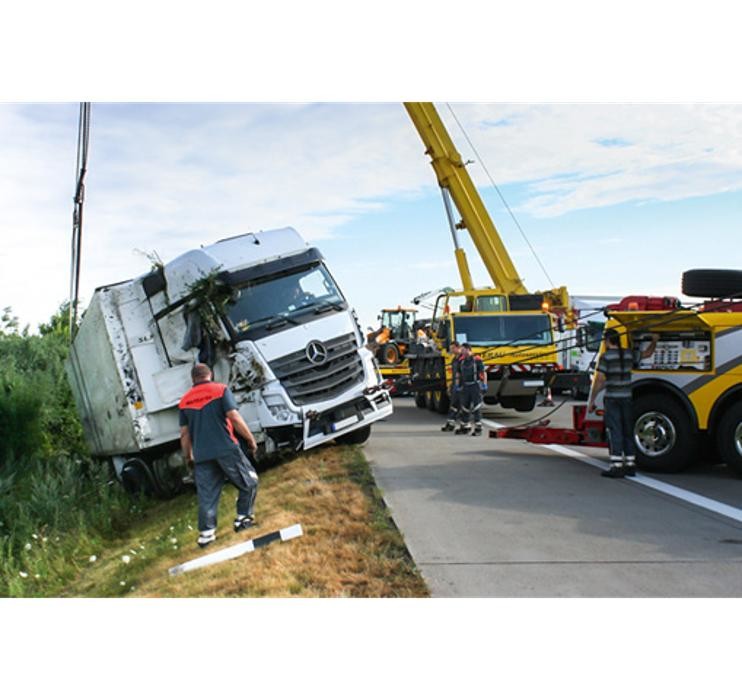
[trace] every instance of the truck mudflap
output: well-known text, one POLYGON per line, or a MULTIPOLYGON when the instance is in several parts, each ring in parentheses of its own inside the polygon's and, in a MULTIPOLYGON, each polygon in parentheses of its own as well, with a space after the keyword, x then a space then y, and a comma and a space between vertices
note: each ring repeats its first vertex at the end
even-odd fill
POLYGON ((586 419, 587 405, 574 405, 573 410, 573 428, 566 428, 550 427, 550 420, 543 420, 518 426, 498 428, 489 431, 489 437, 499 439, 516 439, 538 444, 554 444, 577 445, 592 447, 607 447, 607 441, 605 431, 605 423, 601 420, 590 420, 586 419))
POLYGON ((362 428, 391 414, 393 409, 392 399, 383 384, 365 390, 363 395, 351 401, 321 413, 314 411, 309 412, 305 415, 303 449, 307 450, 334 439, 339 436, 362 428))

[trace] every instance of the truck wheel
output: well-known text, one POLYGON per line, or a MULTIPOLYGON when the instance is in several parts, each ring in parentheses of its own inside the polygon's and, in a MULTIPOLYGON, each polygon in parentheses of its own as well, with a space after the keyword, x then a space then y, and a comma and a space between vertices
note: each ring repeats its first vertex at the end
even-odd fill
POLYGON ((689 466, 694 456, 697 445, 696 435, 688 415, 684 408, 666 395, 657 394, 638 397, 634 404, 634 439, 637 450, 637 464, 646 470, 669 473, 682 471, 689 466))
POLYGON ((148 467, 141 459, 136 458, 132 458, 123 465, 121 475, 121 480, 124 490, 131 496, 137 497, 141 495, 151 495, 154 491, 154 485, 151 480, 148 467))
POLYGON ((356 445, 364 443, 369 439, 371 432, 371 426, 369 425, 334 438, 336 443, 342 445, 356 445))
POLYGON ((512 408, 519 412, 529 412, 534 410, 536 401, 536 394, 529 396, 520 396, 512 398, 512 408))
POLYGON ((736 475, 742 477, 742 402, 738 402, 727 409, 719 424, 717 432, 717 442, 719 451, 724 462, 734 471, 736 475))
POLYGON ((439 391, 435 391, 433 392, 436 409, 438 413, 443 415, 447 415, 450 407, 450 399, 446 391, 441 390, 439 391))
POLYGON ((153 481, 157 496, 164 499, 172 498, 178 495, 184 491, 183 475, 180 469, 170 467, 167 461, 167 457, 157 459, 153 460, 150 469, 150 473, 153 481))
POLYGON ((425 392, 415 392, 415 403, 418 408, 425 409, 427 406, 427 397, 425 392))
POLYGON ((682 278, 682 294, 693 297, 730 298, 742 298, 742 270, 695 269, 684 272, 682 278))

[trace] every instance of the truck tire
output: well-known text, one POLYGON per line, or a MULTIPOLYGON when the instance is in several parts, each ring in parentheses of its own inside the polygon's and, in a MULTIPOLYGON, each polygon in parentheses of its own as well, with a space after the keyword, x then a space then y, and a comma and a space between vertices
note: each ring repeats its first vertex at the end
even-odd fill
POLYGON ((450 399, 448 393, 444 389, 439 391, 434 391, 433 394, 437 412, 442 415, 447 415, 450 407, 450 399))
POLYGON ((695 455, 698 442, 696 433, 686 410, 670 397, 664 394, 647 394, 638 398, 634 403, 634 440, 637 451, 637 465, 646 470, 667 473, 684 471, 691 463, 695 455))
POLYGON ((371 425, 368 425, 353 431, 334 438, 336 443, 342 445, 358 445, 364 443, 369 439, 371 432, 371 425))
POLYGON ((151 495, 155 492, 155 488, 151 478, 149 470, 145 462, 138 458, 133 458, 126 461, 122 467, 121 476, 121 482, 126 493, 133 497, 137 497, 143 495, 151 495))
POLYGON ((183 479, 183 474, 180 469, 173 468, 168 465, 166 458, 153 459, 149 466, 151 478, 155 489, 155 493, 159 498, 168 499, 173 498, 181 493, 185 490, 183 479))
POLYGON ((425 392, 415 392, 415 404, 418 408, 425 409, 427 406, 427 396, 425 392))
POLYGON ((737 476, 742 477, 742 402, 737 402, 728 408, 719 423, 717 431, 717 441, 718 449, 723 461, 734 471, 737 476))
POLYGON ((695 269, 684 272, 682 278, 682 291, 686 296, 712 298, 742 298, 742 270, 695 269))
POLYGON ((529 396, 520 396, 512 398, 512 408, 519 412, 529 412, 534 410, 536 402, 536 394, 529 396))

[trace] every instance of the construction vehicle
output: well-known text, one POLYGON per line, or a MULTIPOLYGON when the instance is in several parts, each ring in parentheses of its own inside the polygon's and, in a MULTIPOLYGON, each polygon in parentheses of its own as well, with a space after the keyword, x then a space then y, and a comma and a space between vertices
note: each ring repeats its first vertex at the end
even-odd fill
POLYGON ((547 374, 555 369, 558 361, 555 333, 567 320, 571 322, 569 299, 566 287, 530 294, 522 281, 476 188, 440 117, 432 103, 404 103, 407 111, 422 140, 438 180, 453 240, 457 265, 463 286, 462 290, 441 292, 435 300, 430 336, 435 346, 415 345, 408 352, 412 385, 415 390, 417 405, 444 413, 449 409, 451 375, 449 346, 453 340, 470 343, 474 353, 481 356, 487 368, 488 386, 484 402, 521 411, 531 411, 535 405, 537 393, 543 388, 547 374), (463 229, 467 230, 494 284, 493 288, 475 289, 465 252, 460 243, 459 231, 463 229), (454 205, 461 218, 457 223, 454 216, 454 205))
POLYGON ((409 366, 405 356, 409 348, 416 340, 417 319, 416 321, 417 309, 399 307, 383 309, 378 319, 381 323, 381 327, 375 330, 370 328, 367 334, 367 347, 373 352, 379 367, 379 371, 386 382, 392 395, 402 396, 408 394, 409 378, 409 366))
POLYGON ((138 278, 96 289, 72 343, 67 372, 92 455, 111 459, 117 476, 130 491, 145 487, 165 497, 179 491, 187 474, 179 443, 178 402, 191 385, 190 371, 195 362, 205 362, 213 369, 214 379, 231 387, 239 411, 258 441, 258 458, 285 450, 306 450, 332 440, 353 445, 367 440, 374 422, 391 414, 393 404, 367 348, 357 317, 332 277, 318 248, 309 247, 293 228, 234 236, 186 253, 138 278))
MULTIPOLYGON (((608 307, 607 328, 614 328, 620 333, 622 349, 632 352, 640 349, 653 333, 659 336, 654 353, 639 363, 632 376, 634 431, 638 466, 648 470, 671 472, 686 469, 703 448, 715 447, 721 460, 742 477, 742 270, 691 270, 683 274, 682 291, 685 296, 705 298, 704 302, 690 308, 682 306, 678 298, 630 296, 608 307)), ((573 405, 573 427, 568 429, 551 427, 548 420, 533 425, 492 430, 490 437, 522 439, 535 443, 550 443, 605 447, 608 443, 602 418, 602 393, 585 405, 573 405), (590 403, 595 403, 596 411, 589 412, 590 403)))
POLYGON ((375 331, 371 330, 367 335, 367 340, 370 348, 375 351, 375 356, 382 370, 386 367, 396 367, 402 362, 409 347, 415 338, 415 333, 417 309, 399 307, 392 309, 383 309, 378 318, 381 323, 381 327, 375 331))

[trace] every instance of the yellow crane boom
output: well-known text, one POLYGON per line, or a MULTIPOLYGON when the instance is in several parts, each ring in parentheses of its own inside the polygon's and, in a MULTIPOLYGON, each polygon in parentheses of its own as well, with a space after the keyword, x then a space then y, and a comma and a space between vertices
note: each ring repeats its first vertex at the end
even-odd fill
MULTIPOLYGON (((405 102, 405 107, 422 140, 441 188, 454 242, 456 259, 465 292, 473 290, 474 286, 465 253, 458 240, 458 230, 467 229, 498 292, 507 295, 529 294, 468 172, 461 156, 456 149, 433 103, 417 102, 405 102), (457 223, 452 213, 451 199, 455 205, 461 218, 457 223)), ((569 320, 572 316, 568 293, 565 287, 540 292, 552 310, 564 312, 569 320)))
POLYGON ((449 194, 462 218, 457 224, 453 221, 448 203, 447 209, 456 247, 456 257, 465 291, 471 290, 473 286, 464 250, 458 245, 456 230, 467 229, 498 291, 505 294, 528 294, 527 290, 514 265, 480 196, 433 103, 407 102, 404 105, 426 148, 426 154, 430 156, 439 184, 444 192, 444 201, 449 194))

